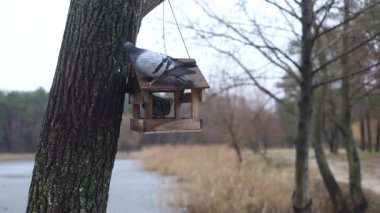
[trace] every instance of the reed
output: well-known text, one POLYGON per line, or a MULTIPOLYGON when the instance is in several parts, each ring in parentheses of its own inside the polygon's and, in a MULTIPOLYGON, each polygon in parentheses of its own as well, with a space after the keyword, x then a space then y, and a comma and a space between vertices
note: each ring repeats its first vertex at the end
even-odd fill
MULTIPOLYGON (((241 213, 250 212, 293 212, 291 198, 293 190, 294 174, 294 165, 290 159, 286 160, 282 157, 277 158, 272 155, 269 163, 260 157, 247 150, 243 151, 243 164, 239 166, 235 153, 231 148, 225 146, 217 145, 200 146, 200 145, 168 145, 164 146, 150 147, 133 154, 133 156, 142 159, 144 169, 148 170, 157 171, 166 175, 174 175, 177 179, 178 184, 174 187, 173 193, 165 199, 171 204, 181 208, 185 208, 186 212, 195 213, 224 213, 237 212, 241 213)), ((313 200, 313 212, 334 212, 327 193, 322 183, 317 170, 311 170, 311 192, 313 200)))

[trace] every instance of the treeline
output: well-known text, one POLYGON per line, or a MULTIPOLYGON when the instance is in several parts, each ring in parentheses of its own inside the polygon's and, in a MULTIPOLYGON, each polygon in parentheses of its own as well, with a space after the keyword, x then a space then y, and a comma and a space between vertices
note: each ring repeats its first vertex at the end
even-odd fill
MULTIPOLYGON (((202 116, 204 120, 204 128, 202 132, 196 133, 179 133, 142 135, 129 129, 130 109, 126 98, 118 145, 120 150, 134 150, 146 145, 185 143, 211 144, 222 143, 236 147, 247 147, 256 152, 263 151, 271 147, 290 147, 294 145, 297 124, 295 116, 286 112, 281 106, 274 109, 268 106, 268 102, 258 99, 248 99, 235 93, 224 93, 216 95, 210 95, 202 105, 202 116)), ((41 125, 48 101, 48 92, 40 88, 34 91, 24 92, 14 91, 10 92, 0 91, 0 152, 35 152, 38 146, 38 141, 41 125)), ((376 114, 376 110, 366 111, 366 116, 360 116, 363 111, 363 105, 360 111, 357 107, 353 109, 355 117, 352 127, 354 136, 359 148, 377 151, 379 150, 380 130, 380 122, 368 113, 376 114)), ((337 152, 337 148, 342 145, 338 128, 332 122, 328 123, 329 113, 336 113, 333 108, 328 109, 326 105, 324 115, 326 122, 323 126, 324 132, 323 140, 332 152, 337 152)), ((284 83, 277 85, 285 90, 289 89, 290 85, 285 78, 284 83)), ((291 105, 295 105, 297 101, 288 95, 286 101, 291 105)), ((190 106, 184 105, 184 111, 190 110, 190 106)), ((257 97, 261 97, 258 93, 257 97)))
MULTIPOLYGON (((275 112, 267 109, 262 105, 258 104, 257 100, 253 100, 249 101, 242 97, 235 95, 225 94, 211 97, 202 105, 202 113, 204 120, 204 131, 199 133, 185 133, 144 135, 134 132, 129 129, 130 108, 127 102, 128 98, 126 96, 125 111, 122 122, 118 146, 120 150, 130 150, 137 149, 144 145, 175 143, 196 143, 209 144, 222 143, 249 147, 255 150, 272 146, 288 146, 292 144, 281 122, 275 112)), ((13 92, 0 91, 0 152, 32 152, 36 151, 38 144, 39 133, 48 101, 48 92, 41 88, 34 91, 25 92, 11 91, 13 92)), ((184 111, 189 110, 191 106, 184 105, 184 111)))
POLYGON ((9 92, 5 91, 0 91, 0 152, 30 152, 35 151, 38 143, 38 138, 42 121, 46 108, 48 100, 48 92, 41 88, 40 88, 32 92, 25 92, 13 91, 9 92))

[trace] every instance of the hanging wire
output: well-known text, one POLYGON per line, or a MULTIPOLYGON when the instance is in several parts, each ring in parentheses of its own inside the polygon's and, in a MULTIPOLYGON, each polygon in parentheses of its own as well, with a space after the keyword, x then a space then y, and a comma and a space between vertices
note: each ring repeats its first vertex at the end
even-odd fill
POLYGON ((165 2, 163 2, 162 5, 163 10, 162 11, 162 16, 163 16, 162 20, 163 36, 162 34, 163 41, 163 45, 165 52, 166 56, 167 54, 166 46, 165 37, 165 2))
POLYGON ((189 59, 190 59, 190 55, 189 53, 183 37, 179 26, 175 15, 170 0, 168 0, 169 5, 173 16, 178 30, 184 46, 189 59))

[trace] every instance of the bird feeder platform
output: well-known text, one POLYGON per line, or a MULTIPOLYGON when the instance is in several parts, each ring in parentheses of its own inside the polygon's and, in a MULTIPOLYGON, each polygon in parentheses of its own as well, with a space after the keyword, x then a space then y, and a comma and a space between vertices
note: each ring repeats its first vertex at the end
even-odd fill
MULTIPOLYGON (((200 113, 200 106, 202 101, 204 101, 204 93, 205 89, 209 88, 209 84, 205 79, 198 67, 189 68, 197 72, 191 75, 187 75, 188 78, 193 81, 193 85, 188 87, 179 86, 173 83, 173 79, 168 78, 156 81, 150 86, 147 84, 149 80, 143 78, 135 74, 134 72, 130 74, 127 84, 127 91, 130 96, 130 104, 132 104, 133 116, 130 120, 130 129, 136 131, 146 134, 151 133, 188 132, 198 132, 202 131, 203 123, 200 113), (170 114, 167 116, 161 116, 159 117, 155 115, 155 103, 153 99, 162 94, 168 95, 173 99, 173 103, 170 107, 170 114), (189 105, 191 105, 185 109, 181 109, 189 105)), ((192 59, 177 59, 181 61, 195 61, 192 59)))

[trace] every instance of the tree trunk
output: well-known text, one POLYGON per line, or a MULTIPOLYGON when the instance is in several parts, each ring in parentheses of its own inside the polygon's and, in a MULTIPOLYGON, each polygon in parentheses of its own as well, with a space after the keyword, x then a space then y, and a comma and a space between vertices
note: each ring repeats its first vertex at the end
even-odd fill
POLYGON ((233 142, 232 144, 237 156, 239 165, 240 166, 243 160, 242 157, 239 144, 237 141, 233 141, 233 142))
POLYGON ((300 91, 300 99, 298 103, 299 112, 298 129, 296 140, 295 185, 295 189, 293 195, 293 206, 294 212, 303 212, 301 213, 311 212, 311 201, 309 187, 309 166, 308 162, 309 140, 308 141, 310 121, 312 110, 312 69, 311 56, 313 45, 312 22, 313 24, 313 1, 305 0, 301 0, 302 20, 302 29, 301 60, 301 65, 300 72, 301 76, 300 91))
POLYGON ((371 152, 372 152, 372 133, 370 114, 369 110, 367 110, 366 113, 366 121, 367 131, 367 135, 368 143, 367 141, 368 147, 368 151, 371 152))
POLYGON ((361 147, 362 151, 365 151, 366 147, 365 134, 365 128, 364 117, 362 116, 362 112, 360 115, 359 126, 360 124, 360 129, 361 143, 361 147))
MULTIPOLYGON (((360 163, 357 150, 355 144, 352 133, 351 126, 351 119, 349 91, 349 84, 350 78, 344 78, 342 81, 342 98, 341 105, 342 103, 341 120, 341 128, 346 150, 346 154, 348 159, 349 167, 349 180, 350 196, 352 199, 355 207, 354 212, 360 212, 364 211, 367 207, 367 202, 365 198, 362 190, 361 181, 361 174, 360 163)), ((348 36, 349 28, 348 23, 343 26, 342 52, 346 52, 348 49, 348 36)), ((350 71, 349 61, 348 55, 341 57, 342 74, 343 76, 348 74, 350 71)), ((344 20, 347 20, 349 16, 349 0, 344 0, 344 20)))
POLYGON ((380 150, 380 118, 377 118, 376 125, 376 141, 375 152, 379 152, 380 150))
POLYGON ((337 116, 336 109, 335 105, 332 105, 331 109, 330 107, 331 113, 331 115, 330 116, 334 119, 330 119, 330 123, 332 120, 332 127, 324 127, 328 129, 330 128, 331 130, 331 135, 329 139, 330 151, 330 153, 334 154, 338 154, 339 145, 340 143, 340 139, 339 124, 335 124, 337 123, 333 121, 337 116))
POLYGON ((123 68, 127 62, 125 54, 122 50, 122 43, 127 40, 135 41, 141 19, 141 13, 142 1, 131 0, 96 1, 82 0, 71 0, 66 25, 53 83, 49 96, 49 100, 41 131, 39 147, 36 156, 34 169, 29 194, 27 212, 106 212, 107 203, 110 180, 117 146, 125 93, 126 72, 123 68))
MULTIPOLYGON (((228 131, 230 135, 232 141, 232 145, 236 153, 238 161, 239 167, 240 169, 241 164, 243 161, 240 148, 238 139, 237 139, 233 125, 234 124, 227 123, 228 127, 228 131)), ((230 112, 233 113, 235 112, 230 112)))
POLYGON ((376 131, 376 139, 375 152, 379 152, 380 150, 380 118, 377 119, 377 123, 376 126, 377 124, 376 131))
POLYGON ((315 103, 312 122, 312 133, 311 138, 313 146, 314 144, 315 155, 318 167, 324 182, 324 184, 329 194, 334 207, 336 212, 341 213, 347 213, 351 212, 344 198, 343 194, 330 169, 324 152, 321 140, 321 132, 322 134, 321 127, 322 127, 321 120, 322 108, 324 103, 324 99, 326 92, 326 86, 323 86, 320 91, 316 92, 315 103))
POLYGON ((339 129, 337 125, 335 123, 332 131, 331 141, 330 152, 333 154, 338 154, 339 147, 340 141, 339 129))

